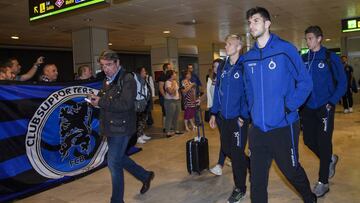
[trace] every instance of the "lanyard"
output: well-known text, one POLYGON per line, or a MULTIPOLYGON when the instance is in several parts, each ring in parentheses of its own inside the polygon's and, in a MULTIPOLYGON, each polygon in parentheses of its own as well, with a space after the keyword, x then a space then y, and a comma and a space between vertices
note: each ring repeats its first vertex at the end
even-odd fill
POLYGON ((312 59, 310 63, 310 55, 311 53, 309 49, 308 54, 308 72, 310 72, 312 64, 313 64, 315 57, 316 53, 315 51, 312 59))

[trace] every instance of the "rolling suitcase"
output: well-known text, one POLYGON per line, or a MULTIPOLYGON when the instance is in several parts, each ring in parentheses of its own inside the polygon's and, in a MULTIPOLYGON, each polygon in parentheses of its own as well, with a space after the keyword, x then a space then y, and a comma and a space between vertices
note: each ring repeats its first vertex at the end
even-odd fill
POLYGON ((205 169, 209 169, 209 162, 208 145, 208 141, 206 137, 205 137, 203 120, 202 119, 201 110, 199 106, 198 108, 200 115, 200 121, 197 125, 197 136, 194 138, 186 142, 186 151, 187 169, 189 173, 196 172, 200 175, 203 170, 205 169), (202 135, 200 135, 200 130, 202 131, 202 135))

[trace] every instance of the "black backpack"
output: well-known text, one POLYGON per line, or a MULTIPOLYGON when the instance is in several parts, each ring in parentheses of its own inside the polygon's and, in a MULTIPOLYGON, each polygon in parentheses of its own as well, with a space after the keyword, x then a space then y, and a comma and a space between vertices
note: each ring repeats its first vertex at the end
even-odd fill
POLYGON ((326 62, 328 66, 331 73, 331 75, 334 86, 335 87, 337 86, 337 82, 335 78, 333 68, 332 69, 331 56, 330 58, 331 54, 331 50, 330 52, 327 48, 326 53, 326 62))
POLYGON ((135 111, 138 112, 144 112, 146 109, 148 105, 151 95, 150 91, 147 85, 145 80, 139 75, 135 73, 132 72, 132 74, 136 82, 137 86, 137 92, 135 100, 135 111))

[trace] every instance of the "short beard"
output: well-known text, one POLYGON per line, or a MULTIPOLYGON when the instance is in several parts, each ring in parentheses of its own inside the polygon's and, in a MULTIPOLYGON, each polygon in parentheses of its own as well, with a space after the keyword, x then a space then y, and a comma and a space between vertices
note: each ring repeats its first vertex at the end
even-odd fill
POLYGON ((265 31, 261 33, 257 36, 253 36, 253 37, 255 40, 263 36, 264 36, 265 32, 265 31))

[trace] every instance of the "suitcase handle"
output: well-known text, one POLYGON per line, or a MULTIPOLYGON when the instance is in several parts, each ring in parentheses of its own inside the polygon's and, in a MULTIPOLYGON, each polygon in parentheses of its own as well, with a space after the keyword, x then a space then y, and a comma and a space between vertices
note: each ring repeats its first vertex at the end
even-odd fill
POLYGON ((199 119, 200 117, 200 121, 197 128, 197 135, 199 141, 201 137, 205 138, 204 125, 203 119, 202 117, 202 113, 201 106, 199 105, 197 105, 197 109, 199 114, 200 114, 199 119), (201 124, 202 132, 202 136, 200 136, 200 126, 201 124))

